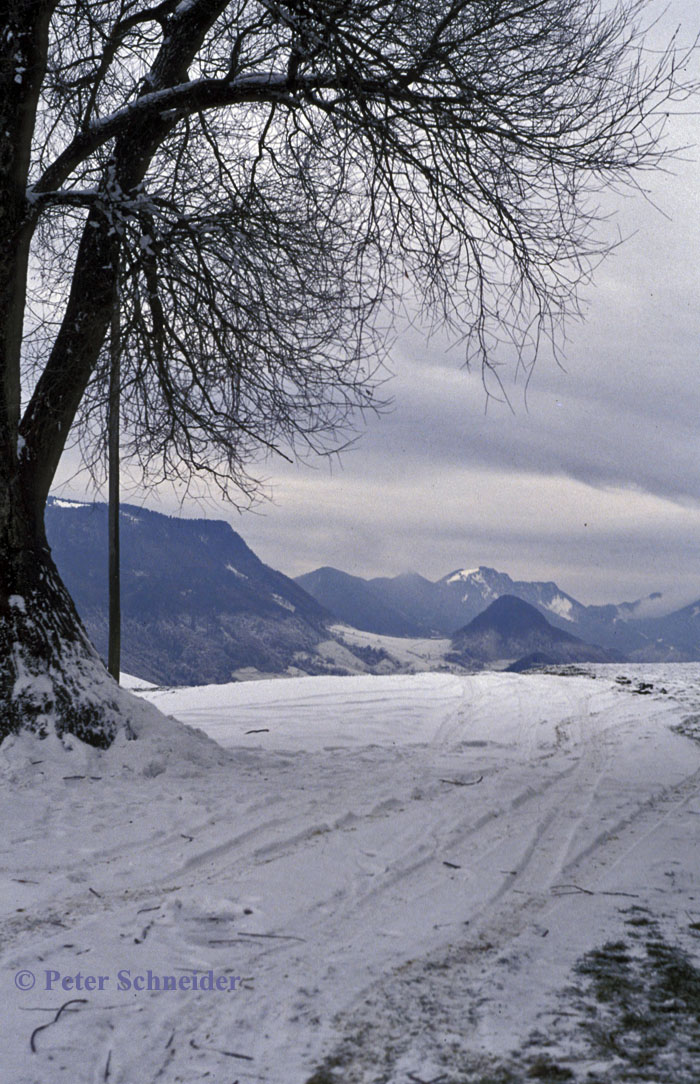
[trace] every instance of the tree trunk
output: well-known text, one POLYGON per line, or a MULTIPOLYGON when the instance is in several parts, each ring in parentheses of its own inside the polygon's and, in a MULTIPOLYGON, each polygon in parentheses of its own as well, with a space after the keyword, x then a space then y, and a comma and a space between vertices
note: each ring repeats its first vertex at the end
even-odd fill
MULTIPOLYGON (((0 221, 3 243, 0 253, 0 740, 24 728, 46 737, 52 731, 62 737, 72 734, 95 746, 108 746, 119 727, 129 727, 128 714, 83 628, 72 601, 52 561, 43 526, 45 493, 32 476, 38 461, 32 458, 31 433, 19 437, 22 316, 26 292, 27 262, 33 227, 25 199, 31 145, 39 91, 45 71, 49 20, 57 0, 7 0, 0 40, 0 221)), ((45 405, 49 415, 57 405, 55 397, 45 405)))
MULTIPOLYGON (((45 503, 67 437, 104 340, 116 298, 119 236, 104 206, 94 205, 88 215, 75 263, 71 289, 59 331, 23 417, 20 422, 20 379, 22 316, 26 295, 28 256, 35 220, 26 198, 29 162, 39 93, 46 68, 49 20, 58 0, 7 0, 0 45, 0 252, 0 741, 23 728, 45 736, 53 731, 61 737, 71 734, 101 748, 109 745, 120 728, 131 734, 128 699, 110 678, 90 642, 49 552, 43 521, 45 503)), ((164 40, 142 93, 176 84, 187 77, 188 67, 206 33, 226 5, 226 0, 212 0, 198 5, 183 5, 164 40)), ((170 114, 142 118, 118 138, 105 180, 125 192, 133 192, 142 181, 154 152, 176 122, 170 114)))
POLYGON ((0 497, 3 512, 0 516, 0 740, 25 728, 44 738, 52 732, 65 739, 69 733, 94 746, 107 747, 120 727, 130 730, 118 690, 107 676, 102 662, 89 641, 71 599, 55 567, 45 536, 42 516, 26 505, 17 485, 10 485, 0 497))

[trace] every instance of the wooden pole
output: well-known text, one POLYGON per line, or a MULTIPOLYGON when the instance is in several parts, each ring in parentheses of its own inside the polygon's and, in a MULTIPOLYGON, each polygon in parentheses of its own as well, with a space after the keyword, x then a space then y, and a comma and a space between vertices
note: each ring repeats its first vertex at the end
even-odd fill
POLYGON ((110 347, 110 370, 108 424, 108 540, 109 625, 108 640, 108 672, 118 683, 120 678, 121 632, 120 571, 120 540, 119 533, 120 465, 119 461, 120 429, 119 408, 120 402, 120 327, 119 294, 117 294, 111 322, 110 347))

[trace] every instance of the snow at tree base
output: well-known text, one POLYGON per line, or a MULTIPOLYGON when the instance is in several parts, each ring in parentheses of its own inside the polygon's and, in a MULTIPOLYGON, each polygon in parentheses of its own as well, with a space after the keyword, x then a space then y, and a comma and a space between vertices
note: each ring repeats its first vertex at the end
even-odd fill
POLYGON ((130 702, 136 741, 121 733, 108 750, 21 733, 0 745, 3 821, 0 887, 3 895, 1 1080, 17 1084, 193 1084, 198 1081, 280 1084, 561 1081, 696 1084, 700 1054, 700 874, 697 858, 700 778, 700 666, 616 664, 568 675, 488 673, 305 678, 176 689, 143 688, 130 702))

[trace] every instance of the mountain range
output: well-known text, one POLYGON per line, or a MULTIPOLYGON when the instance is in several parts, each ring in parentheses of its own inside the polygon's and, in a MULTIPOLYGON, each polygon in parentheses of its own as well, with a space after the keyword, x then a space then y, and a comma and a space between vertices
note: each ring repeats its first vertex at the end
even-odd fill
MULTIPOLYGON (((700 601, 661 618, 645 618, 642 602, 586 607, 552 582, 514 581, 509 575, 488 567, 455 570, 434 583, 416 573, 366 580, 332 568, 321 568, 293 580, 264 564, 225 521, 175 518, 134 506, 120 506, 123 669, 157 684, 202 684, 270 674, 388 672, 420 668, 472 669, 533 655, 541 662, 600 661, 628 658, 638 661, 700 661, 700 601), (429 640, 429 651, 409 650, 411 643, 395 637, 429 640), (492 626, 487 630, 477 619, 487 610, 492 626), (493 610, 488 608, 504 597, 512 599, 493 610), (530 607, 527 612, 514 606, 513 598, 530 607), (526 632, 517 622, 527 613, 526 632)), ((107 640, 107 505, 50 499, 46 515, 47 535, 57 564, 97 649, 104 654, 107 640)))
POLYGON ((393 635, 430 636, 450 636, 486 609, 491 602, 504 595, 514 596, 536 607, 551 624, 589 643, 597 644, 637 661, 689 661, 700 659, 700 602, 661 618, 643 618, 644 603, 660 598, 657 593, 644 600, 605 605, 583 605, 552 581, 515 581, 507 574, 486 566, 455 570, 435 582, 414 574, 366 580, 325 567, 296 578, 296 582, 339 619, 366 631, 393 635))

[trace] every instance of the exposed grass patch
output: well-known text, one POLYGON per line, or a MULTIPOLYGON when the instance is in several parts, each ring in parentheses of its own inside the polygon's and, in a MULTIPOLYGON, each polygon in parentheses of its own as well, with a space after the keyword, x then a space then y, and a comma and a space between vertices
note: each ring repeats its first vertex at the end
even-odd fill
POLYGON ((643 908, 633 907, 624 913, 624 939, 609 941, 585 954, 575 965, 570 986, 559 995, 552 1025, 545 1031, 533 1031, 520 1049, 498 1057, 483 1057, 468 1051, 466 1043, 433 1050, 424 1012, 422 1027, 408 1026, 412 1015, 408 1009, 403 1042, 400 1024, 394 1017, 388 1027, 392 1040, 382 1042, 383 1023, 381 1017, 349 1034, 338 1051, 305 1084, 406 1084, 421 1077, 396 1068, 417 1032, 430 1048, 431 1060, 440 1066, 441 1073, 434 1079, 442 1084, 563 1084, 637 1084, 697 1084, 700 1079, 700 968, 682 945, 667 940, 656 918, 643 908))
POLYGON ((587 953, 576 965, 574 982, 568 993, 569 1008, 575 1011, 576 1036, 568 1023, 568 1033, 554 1036, 557 1045, 566 1047, 568 1037, 575 1060, 575 1080, 603 1083, 645 1081, 655 1084, 696 1084, 699 1075, 700 1031, 700 970, 684 948, 665 939, 658 924, 647 911, 634 907, 626 915, 627 940, 607 943, 587 953), (606 1062, 605 1074, 592 1068, 606 1062))

